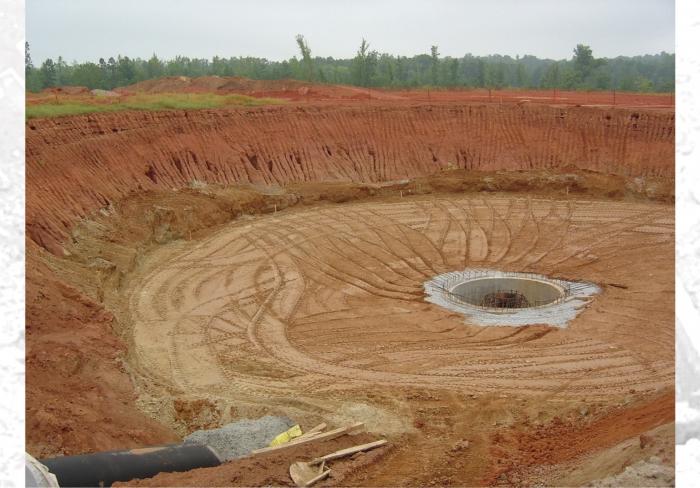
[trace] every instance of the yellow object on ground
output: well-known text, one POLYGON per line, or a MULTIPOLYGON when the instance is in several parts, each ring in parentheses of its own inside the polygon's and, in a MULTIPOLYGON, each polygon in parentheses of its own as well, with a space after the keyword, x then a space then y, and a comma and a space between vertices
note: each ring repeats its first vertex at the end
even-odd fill
POLYGON ((298 424, 292 427, 286 431, 282 433, 277 436, 270 442, 269 447, 272 447, 286 443, 293 439, 302 435, 302 430, 298 424))

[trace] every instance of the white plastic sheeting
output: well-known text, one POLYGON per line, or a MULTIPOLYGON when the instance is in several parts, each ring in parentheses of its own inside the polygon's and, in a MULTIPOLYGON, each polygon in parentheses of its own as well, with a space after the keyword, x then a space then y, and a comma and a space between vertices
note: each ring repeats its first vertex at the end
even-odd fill
POLYGON ((54 488, 59 486, 55 475, 49 472, 47 468, 33 457, 27 453, 25 456, 25 486, 28 487, 54 488))

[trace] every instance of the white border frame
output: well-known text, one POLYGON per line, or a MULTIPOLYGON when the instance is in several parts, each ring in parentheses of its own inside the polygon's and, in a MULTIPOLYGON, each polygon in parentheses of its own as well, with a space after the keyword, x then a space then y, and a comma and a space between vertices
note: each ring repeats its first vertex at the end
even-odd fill
MULTIPOLYGON (((23 486, 24 416, 24 158, 24 86, 22 65, 25 31, 24 0, 0 0, 0 267, 2 274, 0 281, 0 312, 2 332, 0 342, 0 394, 3 400, 0 406, 0 487, 23 486)), ((677 135, 676 161, 677 205, 677 250, 680 256, 694 256, 693 250, 700 244, 690 239, 690 230, 698 227, 700 211, 700 166, 696 160, 695 147, 700 139, 700 109, 696 93, 700 92, 700 54, 696 47, 700 42, 700 3, 695 0, 679 0, 676 4, 676 59, 677 87, 676 91, 677 135)), ((696 291, 677 279, 677 290, 683 288, 692 299, 677 301, 677 318, 692 329, 700 331, 700 314, 697 309, 696 291)), ((678 459, 677 460, 677 486, 692 486, 695 479, 684 477, 683 473, 700 472, 698 460, 678 459)), ((677 268, 693 264, 678 260, 677 268)))
POLYGON ((0 487, 24 486, 24 400, 25 396, 24 379, 24 318, 24 284, 25 280, 24 255, 24 83, 23 61, 25 29, 24 0, 0 0, 0 274, 0 325, 2 332, 0 336, 0 396, 2 400, 0 407, 0 487))

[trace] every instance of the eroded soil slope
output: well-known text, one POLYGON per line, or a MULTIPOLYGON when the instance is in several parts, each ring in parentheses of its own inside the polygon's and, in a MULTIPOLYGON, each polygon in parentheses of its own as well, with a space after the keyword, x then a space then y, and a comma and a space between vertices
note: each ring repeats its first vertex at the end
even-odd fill
POLYGON ((58 254, 74 222, 134 191, 187 186, 195 181, 228 184, 240 182, 280 185, 296 182, 347 181, 377 182, 429 175, 446 168, 462 168, 471 170, 558 169, 569 167, 634 176, 673 176, 674 114, 576 108, 565 109, 542 106, 521 107, 513 105, 440 105, 394 106, 390 105, 331 107, 300 106, 239 110, 118 113, 29 121, 27 135, 27 207, 28 235, 36 242, 58 254))
POLYGON ((171 429, 143 415, 135 406, 136 396, 124 362, 126 347, 113 331, 113 315, 100 304, 67 283, 65 276, 60 278, 43 262, 42 253, 35 244, 28 242, 26 256, 26 363, 27 381, 26 414, 27 450, 38 458, 60 454, 78 454, 86 452, 142 446, 174 441, 179 439, 171 429))

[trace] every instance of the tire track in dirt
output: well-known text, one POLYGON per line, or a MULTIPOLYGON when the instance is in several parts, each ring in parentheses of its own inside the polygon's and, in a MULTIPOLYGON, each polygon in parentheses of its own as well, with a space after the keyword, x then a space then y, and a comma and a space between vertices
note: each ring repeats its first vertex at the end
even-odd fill
POLYGON ((298 392, 289 409, 331 410, 355 391, 367 388, 424 388, 473 393, 501 392, 522 395, 555 394, 559 397, 608 398, 628 389, 649 390, 673 381, 672 300, 665 292, 672 287, 673 273, 663 262, 674 246, 665 227, 654 228, 650 222, 672 218, 672 207, 644 204, 625 204, 482 197, 438 201, 422 198, 383 204, 352 204, 280 213, 223 228, 203 240, 156 251, 145 274, 130 278, 129 314, 136 347, 134 370, 183 392, 191 391, 256 403, 272 397, 284 402, 285 392, 298 392), (656 306, 650 309, 638 306, 643 298, 631 293, 602 293, 567 329, 491 327, 464 325, 463 318, 416 299, 424 281, 436 274, 466 266, 518 267, 575 280, 594 276, 602 282, 638 282, 650 267, 658 268, 657 287, 647 290, 656 306), (613 276, 596 260, 581 260, 575 257, 583 251, 598 255, 615 270, 613 276), (642 243, 634 230, 647 225, 642 243))

